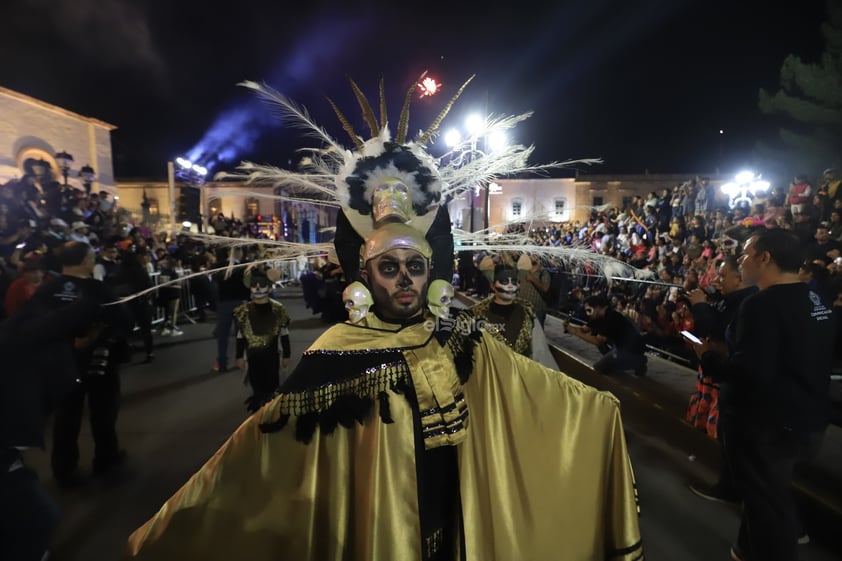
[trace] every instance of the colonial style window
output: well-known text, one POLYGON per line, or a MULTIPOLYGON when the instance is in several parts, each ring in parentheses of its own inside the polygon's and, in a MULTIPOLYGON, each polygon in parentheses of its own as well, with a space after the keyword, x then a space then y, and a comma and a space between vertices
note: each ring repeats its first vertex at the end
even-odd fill
POLYGON ((592 206, 602 206, 604 203, 604 198, 601 196, 594 196, 592 206))
POLYGON ((566 207, 566 199, 554 199, 554 213, 556 218, 560 218, 564 215, 566 207))
POLYGON ((622 201, 622 209, 629 209, 631 206, 634 199, 634 197, 632 196, 623 196, 622 201))
POLYGON ((245 203, 245 212, 246 218, 256 218, 259 213, 259 201, 255 198, 248 198, 245 203))
POLYGON ((521 216, 522 210, 522 201, 519 199, 514 199, 512 202, 512 216, 516 218, 521 216))

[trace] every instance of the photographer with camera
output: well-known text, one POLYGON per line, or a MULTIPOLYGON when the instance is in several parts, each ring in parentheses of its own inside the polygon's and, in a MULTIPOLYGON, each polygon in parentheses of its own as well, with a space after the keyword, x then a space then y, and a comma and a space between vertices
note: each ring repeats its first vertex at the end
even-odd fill
POLYGON ((46 419, 78 386, 73 347, 75 336, 103 317, 103 293, 89 292, 55 310, 42 309, 28 301, 13 317, 0 323, 0 352, 4 358, 3 372, 0 376, 0 506, 0 559, 13 559, 19 561, 37 561, 44 558, 60 518, 58 507, 39 482, 36 473, 26 465, 22 453, 29 448, 44 448, 46 419))
MULTIPOLYGON (((75 336, 73 342, 73 361, 61 366, 66 369, 74 369, 78 381, 56 410, 51 463, 54 478, 61 487, 73 487, 82 482, 77 470, 79 458, 78 440, 86 394, 89 402, 90 422, 95 446, 93 474, 101 477, 123 464, 124 452, 119 449, 116 427, 120 396, 119 363, 127 361, 128 347, 126 339, 134 323, 124 303, 104 306, 102 317, 85 325, 75 336)), ((82 242, 67 242, 58 254, 62 265, 62 275, 41 286, 32 297, 31 304, 35 310, 44 313, 57 311, 86 297, 107 304, 118 300, 113 290, 104 283, 91 277, 95 264, 95 253, 92 247, 82 242)))
POLYGON ((607 374, 621 373, 631 369, 638 378, 647 374, 647 358, 644 353, 645 349, 642 336, 631 320, 611 307, 606 297, 602 295, 593 295, 584 300, 584 311, 588 320, 587 325, 575 325, 565 320, 563 324, 565 331, 597 346, 603 356, 592 365, 594 369, 607 374))

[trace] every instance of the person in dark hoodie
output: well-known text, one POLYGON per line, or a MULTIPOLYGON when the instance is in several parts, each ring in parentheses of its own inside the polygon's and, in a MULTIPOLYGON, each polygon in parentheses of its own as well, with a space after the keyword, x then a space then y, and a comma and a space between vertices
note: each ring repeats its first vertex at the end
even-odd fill
POLYGON ((34 306, 24 305, 16 315, 0 324, 0 352, 5 359, 0 381, 0 505, 0 559, 14 559, 20 561, 37 561, 43 559, 59 522, 59 509, 38 480, 36 473, 25 464, 22 452, 29 448, 44 448, 46 418, 72 393, 78 384, 74 358, 74 343, 78 335, 103 317, 103 293, 89 292, 67 305, 45 313, 34 306))

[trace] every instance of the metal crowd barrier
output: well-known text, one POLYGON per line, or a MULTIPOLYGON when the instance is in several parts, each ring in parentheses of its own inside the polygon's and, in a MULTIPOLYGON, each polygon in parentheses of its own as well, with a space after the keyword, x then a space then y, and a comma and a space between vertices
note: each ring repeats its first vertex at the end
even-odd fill
MULTIPOLYGON (((197 310, 195 299, 191 291, 189 279, 180 283, 180 296, 179 311, 180 315, 191 323, 196 323, 191 314, 197 310)), ((158 288, 160 281, 160 272, 154 272, 149 275, 155 288, 152 306, 152 325, 157 325, 164 322, 166 318, 166 307, 159 305, 158 288)))

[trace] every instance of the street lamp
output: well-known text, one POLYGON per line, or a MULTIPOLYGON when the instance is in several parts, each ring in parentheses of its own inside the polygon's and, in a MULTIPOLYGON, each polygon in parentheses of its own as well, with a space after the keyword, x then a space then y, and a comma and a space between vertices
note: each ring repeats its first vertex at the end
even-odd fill
POLYGON ((54 158, 60 169, 61 169, 64 180, 64 185, 67 186, 68 173, 73 162, 73 156, 65 151, 63 151, 56 154, 54 158))
MULTIPOLYGON (((478 114, 470 114, 465 121, 465 129, 469 137, 464 141, 462 134, 458 129, 452 128, 445 132, 444 139, 447 146, 452 149, 457 149, 455 155, 458 166, 471 161, 478 155, 484 156, 487 149, 495 152, 505 148, 507 141, 505 134, 501 131, 488 132, 486 120, 478 114), (483 151, 477 148, 479 140, 483 140, 483 151), (465 145, 464 149, 458 150, 461 145, 465 145)), ((475 212, 475 199, 481 186, 477 185, 471 189, 470 200, 470 231, 475 232, 474 216, 475 212)), ((489 196, 489 190, 485 187, 484 204, 484 229, 488 230, 490 221, 489 196)))
POLYGON ((729 197, 729 207, 733 209, 737 207, 750 207, 753 197, 768 190, 770 183, 761 179, 761 175, 756 175, 751 171, 743 171, 735 175, 735 181, 726 183, 721 186, 721 191, 729 197))
MULTIPOLYGON (((81 179, 85 189, 86 194, 90 196, 91 188, 92 184, 96 178, 95 171, 89 164, 84 165, 78 173, 78 177, 81 179)), ((66 177, 65 182, 66 184, 66 177)))

